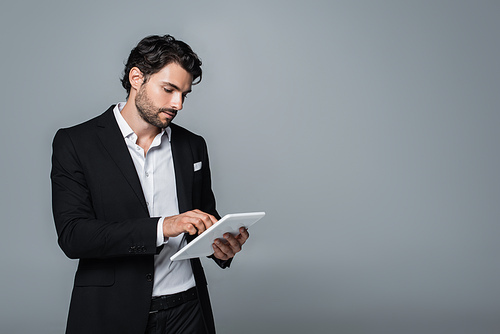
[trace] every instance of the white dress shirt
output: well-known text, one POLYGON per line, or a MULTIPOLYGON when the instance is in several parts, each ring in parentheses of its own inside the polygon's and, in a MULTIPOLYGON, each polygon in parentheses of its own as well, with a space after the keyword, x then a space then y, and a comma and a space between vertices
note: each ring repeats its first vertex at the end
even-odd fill
POLYGON ((114 114, 138 174, 148 209, 151 217, 160 217, 157 228, 157 246, 165 245, 162 250, 154 259, 154 274, 153 297, 180 292, 196 286, 189 259, 171 262, 170 257, 178 251, 186 242, 182 234, 176 237, 165 239, 163 235, 163 218, 179 214, 174 168, 170 142, 171 138, 171 131, 170 126, 162 130, 154 139, 147 153, 137 144, 137 136, 120 113, 126 102, 119 102, 114 109, 114 114))

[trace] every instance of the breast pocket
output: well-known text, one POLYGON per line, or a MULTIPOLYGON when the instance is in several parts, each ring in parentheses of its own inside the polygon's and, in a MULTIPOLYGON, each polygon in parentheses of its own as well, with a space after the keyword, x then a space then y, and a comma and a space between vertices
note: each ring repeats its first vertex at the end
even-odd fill
POLYGON ((196 184, 200 183, 202 179, 202 163, 200 160, 199 162, 195 162, 193 165, 193 169, 194 173, 193 175, 193 179, 195 183, 196 184))

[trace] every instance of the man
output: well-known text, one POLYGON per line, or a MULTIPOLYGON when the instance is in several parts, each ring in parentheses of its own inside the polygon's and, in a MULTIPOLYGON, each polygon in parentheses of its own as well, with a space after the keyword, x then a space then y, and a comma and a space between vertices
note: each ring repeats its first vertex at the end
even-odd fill
MULTIPOLYGON (((188 45, 168 35, 145 37, 131 52, 125 67, 122 83, 128 94, 127 102, 112 106, 101 115, 77 126, 59 130, 54 138, 51 176, 52 184, 53 210, 59 245, 69 258, 79 259, 68 317, 66 333, 216 333, 204 273, 199 259, 170 262, 170 256, 219 219, 212 190, 207 148, 204 139, 172 123, 192 86, 202 80, 201 61, 188 45)), ((221 268, 226 268, 248 238, 248 232, 242 228, 237 238, 228 233, 223 239, 214 241, 212 258, 221 268)))

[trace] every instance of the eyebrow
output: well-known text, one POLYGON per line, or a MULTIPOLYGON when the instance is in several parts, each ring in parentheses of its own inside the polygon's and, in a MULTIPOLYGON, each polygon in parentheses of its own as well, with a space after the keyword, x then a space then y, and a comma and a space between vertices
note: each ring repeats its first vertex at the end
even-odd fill
MULTIPOLYGON (((166 81, 163 81, 162 83, 170 86, 179 91, 181 91, 181 89, 177 86, 176 85, 166 81)), ((191 92, 192 90, 190 89, 184 92, 181 93, 186 94, 187 94, 191 92)))

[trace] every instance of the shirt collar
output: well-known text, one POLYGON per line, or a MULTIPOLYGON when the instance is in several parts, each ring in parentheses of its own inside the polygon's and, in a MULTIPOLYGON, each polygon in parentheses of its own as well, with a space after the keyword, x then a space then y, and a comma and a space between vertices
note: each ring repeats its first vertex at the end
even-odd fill
MULTIPOLYGON (((120 102, 118 103, 117 103, 113 110, 114 115, 119 127, 122 134, 125 139, 135 133, 134 132, 126 121, 121 114, 121 112, 124 107, 126 103, 127 102, 120 102)), ((170 126, 166 128, 161 130, 162 136, 165 132, 169 141, 171 141, 171 130, 170 126)))

